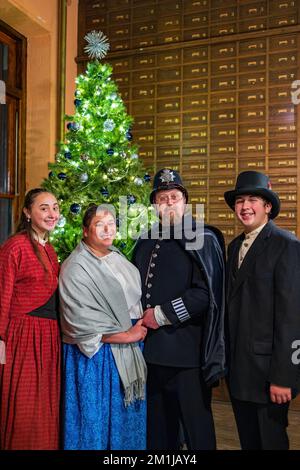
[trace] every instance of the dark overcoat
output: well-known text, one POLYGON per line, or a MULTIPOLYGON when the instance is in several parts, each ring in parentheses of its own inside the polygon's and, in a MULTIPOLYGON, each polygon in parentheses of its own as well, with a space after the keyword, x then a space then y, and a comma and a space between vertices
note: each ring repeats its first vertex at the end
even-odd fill
POLYGON ((227 275, 227 309, 226 320, 229 360, 229 384, 231 395, 236 399, 259 403, 267 403, 269 399, 269 388, 271 383, 281 386, 294 388, 295 393, 300 387, 300 366, 292 362, 293 342, 300 339, 300 241, 291 233, 276 226, 273 221, 269 221, 256 238, 245 257, 240 269, 238 269, 238 255, 240 246, 243 240, 243 235, 239 236, 230 243, 228 250, 227 275))

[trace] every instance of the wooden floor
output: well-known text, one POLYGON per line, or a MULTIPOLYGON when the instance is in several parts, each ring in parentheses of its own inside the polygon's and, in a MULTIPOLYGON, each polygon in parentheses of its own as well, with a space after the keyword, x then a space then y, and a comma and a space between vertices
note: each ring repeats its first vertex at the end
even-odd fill
MULTIPOLYGON (((213 400, 213 410, 217 439, 217 448, 220 450, 235 450, 240 449, 237 431, 232 410, 230 403, 213 400)), ((289 424, 288 431, 290 442, 290 450, 300 450, 300 411, 293 411, 289 410, 289 424)))

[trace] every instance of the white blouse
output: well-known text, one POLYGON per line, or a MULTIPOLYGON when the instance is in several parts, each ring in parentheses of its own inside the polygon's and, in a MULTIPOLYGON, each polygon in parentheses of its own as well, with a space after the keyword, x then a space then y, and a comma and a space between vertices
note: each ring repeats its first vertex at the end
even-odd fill
POLYGON ((111 272, 119 282, 121 284, 126 300, 130 317, 132 319, 137 319, 142 317, 143 312, 140 300, 142 292, 141 291, 141 281, 140 274, 137 268, 124 257, 116 252, 111 252, 111 253, 101 258, 101 261, 104 262, 111 272))
MULTIPOLYGON (((140 299, 141 299, 141 281, 140 274, 137 268, 123 256, 116 252, 112 251, 107 255, 99 258, 100 261, 105 263, 107 267, 122 287, 128 308, 128 313, 131 319, 138 319, 142 317, 143 311, 140 299)), ((78 346, 81 352, 91 359, 99 350, 102 345, 102 335, 99 334, 90 340, 79 343, 78 346)))

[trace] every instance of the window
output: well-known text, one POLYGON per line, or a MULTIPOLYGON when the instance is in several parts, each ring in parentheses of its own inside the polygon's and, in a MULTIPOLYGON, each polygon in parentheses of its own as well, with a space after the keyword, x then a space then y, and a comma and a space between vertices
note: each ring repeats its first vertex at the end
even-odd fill
POLYGON ((19 217, 20 205, 24 196, 25 186, 25 116, 24 110, 25 102, 25 59, 26 41, 27 40, 0 21, 0 243, 2 243, 13 231, 19 217))

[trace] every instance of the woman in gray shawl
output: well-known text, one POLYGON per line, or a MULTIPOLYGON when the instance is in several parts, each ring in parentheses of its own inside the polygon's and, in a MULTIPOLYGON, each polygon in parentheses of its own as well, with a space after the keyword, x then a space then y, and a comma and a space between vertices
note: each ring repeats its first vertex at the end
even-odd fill
POLYGON ((148 330, 142 325, 141 284, 139 272, 112 244, 116 234, 116 226, 114 213, 106 207, 93 205, 86 210, 83 221, 83 239, 62 266, 59 283, 60 295, 61 326, 63 331, 64 357, 63 436, 65 449, 122 450, 135 450, 146 449, 146 424, 145 391, 146 367, 141 350, 141 343, 144 339, 148 330))

